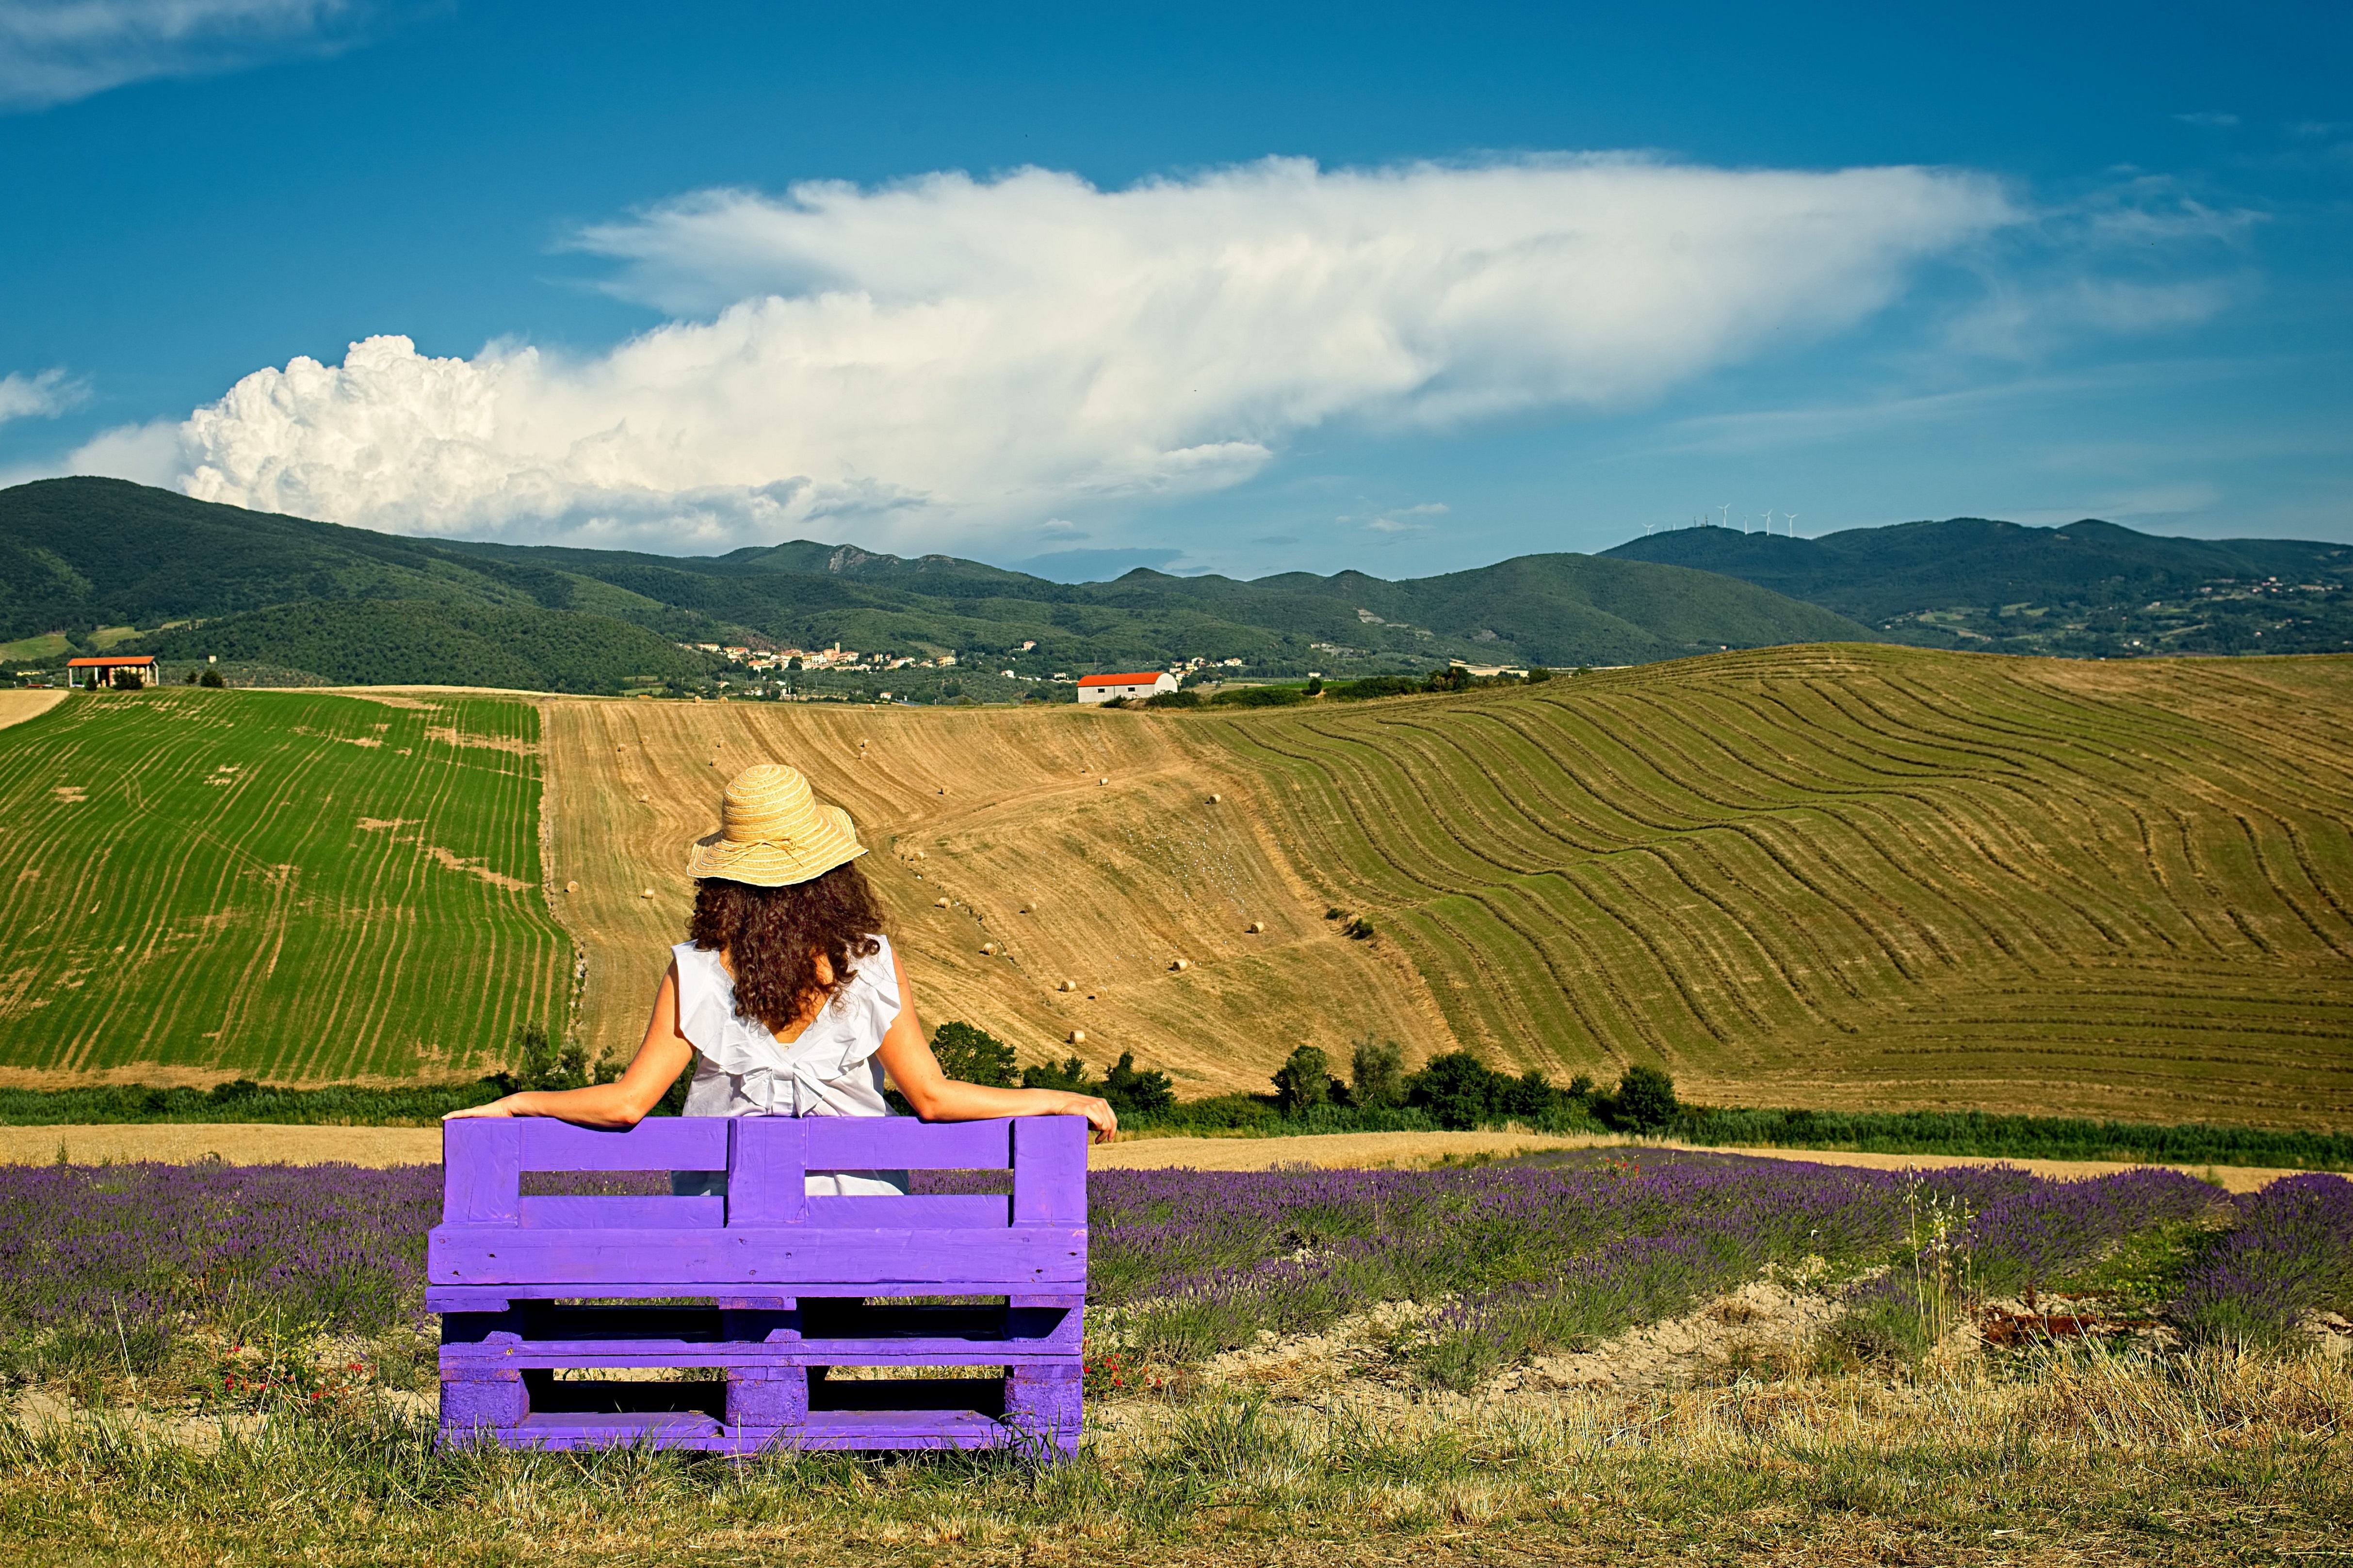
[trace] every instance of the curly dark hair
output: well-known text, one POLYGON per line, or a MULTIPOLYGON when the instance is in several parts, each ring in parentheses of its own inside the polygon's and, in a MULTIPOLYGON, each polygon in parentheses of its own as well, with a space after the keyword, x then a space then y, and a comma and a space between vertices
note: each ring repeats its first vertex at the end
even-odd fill
POLYGON ((846 863, 806 882, 771 888, 716 878, 700 879, 688 937, 699 950, 724 952, 734 974, 735 1013, 778 1034, 837 994, 855 977, 855 960, 878 954, 884 920, 871 887, 855 863, 846 863), (829 985, 818 980, 817 958, 822 953, 833 974, 829 985))

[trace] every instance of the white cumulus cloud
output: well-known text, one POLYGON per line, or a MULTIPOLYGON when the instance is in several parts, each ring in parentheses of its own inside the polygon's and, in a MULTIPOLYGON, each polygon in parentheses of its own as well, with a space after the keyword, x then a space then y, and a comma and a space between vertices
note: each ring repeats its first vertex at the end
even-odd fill
POLYGON ((833 518, 894 547, 962 547, 1019 524, 1238 483, 1319 424, 1440 428, 1531 409, 1605 410, 1638 405, 1710 369, 1846 328, 1896 298, 1917 266, 2016 219, 2007 196, 1982 176, 1904 166, 1827 172, 1728 171, 1612 155, 1336 172, 1284 159, 1105 192, 1069 174, 1028 168, 989 182, 943 174, 877 189, 814 183, 778 196, 705 192, 581 235, 580 247, 617 263, 611 289, 675 318, 607 353, 575 359, 497 342, 470 359, 429 356, 398 335, 353 343, 341 366, 302 359, 249 375, 179 429, 183 488, 206 499, 396 530, 699 548, 776 539, 833 518))
POLYGON ((331 47, 366 8, 362 0, 0 0, 0 108, 29 109, 79 99, 127 82, 161 76, 187 76, 230 68, 290 47, 331 47))

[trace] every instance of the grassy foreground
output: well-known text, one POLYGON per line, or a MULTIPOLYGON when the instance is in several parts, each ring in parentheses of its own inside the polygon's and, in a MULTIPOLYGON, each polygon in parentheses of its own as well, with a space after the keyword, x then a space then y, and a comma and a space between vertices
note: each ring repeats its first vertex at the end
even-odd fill
POLYGON ((538 839, 537 713, 521 701, 451 697, 399 704, 311 692, 173 689, 72 697, 38 717, 0 731, 0 1067, 84 1072, 132 1063, 237 1070, 284 1079, 404 1074, 464 1063, 501 1047, 515 1024, 564 1016, 571 946, 543 901, 538 839))
POLYGON ((2224 1563, 2333 1560, 2353 1512, 2344 1428, 2353 1393, 2343 1362, 2269 1361, 2218 1352, 2174 1363, 2090 1355, 2048 1357, 2024 1376, 1959 1371, 1907 1384, 1805 1380, 1645 1395, 1566 1394, 1546 1411, 1436 1405, 1407 1411, 1281 1406, 1247 1389, 1112 1404, 1081 1459, 1048 1471, 994 1458, 779 1457, 744 1464, 627 1450, 588 1457, 436 1453, 423 1423, 365 1398, 279 1409, 264 1420, 170 1434, 130 1417, 93 1418, 0 1434, 0 1534, 19 1563, 1033 1563, 1623 1562, 2224 1563))

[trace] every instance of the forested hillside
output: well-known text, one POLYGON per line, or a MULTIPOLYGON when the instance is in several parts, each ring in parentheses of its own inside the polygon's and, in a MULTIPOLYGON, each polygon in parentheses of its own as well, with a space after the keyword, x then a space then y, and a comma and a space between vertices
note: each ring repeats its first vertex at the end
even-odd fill
POLYGON ((943 554, 911 559, 802 541, 706 558, 413 539, 221 506, 119 480, 69 478, 0 489, 0 640, 20 662, 105 645, 172 658, 231 658, 343 680, 510 685, 576 691, 607 690, 634 677, 678 680, 710 666, 674 644, 707 642, 958 656, 1032 677, 1188 658, 1239 659, 1254 674, 1366 674, 1466 660, 1516 665, 1631 664, 1730 647, 1865 637, 1865 630, 1841 616, 1731 578, 1668 565, 1566 554, 1531 556, 1433 579, 1391 583, 1356 574, 1280 576, 1252 583, 1135 571, 1110 584, 1062 584, 943 554))
POLYGON ((2353 546, 2289 540, 2197 540, 2150 535, 2091 519, 2052 530, 1978 518, 1844 531, 1810 540, 1705 527, 1663 532, 1627 542, 1605 552, 1609 558, 1676 564, 1730 575, 1850 616, 1872 627, 1878 638, 1925 646, 2105 658, 2175 654, 2344 652, 2353 648, 2353 546))

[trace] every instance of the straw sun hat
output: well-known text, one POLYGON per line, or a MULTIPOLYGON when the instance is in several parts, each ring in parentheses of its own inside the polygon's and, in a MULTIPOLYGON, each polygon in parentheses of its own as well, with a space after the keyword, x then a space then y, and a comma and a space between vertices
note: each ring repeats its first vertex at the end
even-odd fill
POLYGON ((857 838, 848 814, 839 807, 818 805, 800 772, 782 764, 762 763, 740 772, 725 787, 719 831, 696 842, 688 858, 689 873, 697 878, 719 878, 766 888, 806 882, 867 852, 857 838))

